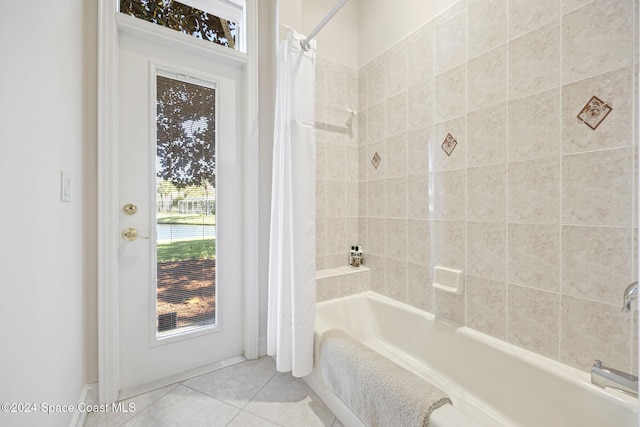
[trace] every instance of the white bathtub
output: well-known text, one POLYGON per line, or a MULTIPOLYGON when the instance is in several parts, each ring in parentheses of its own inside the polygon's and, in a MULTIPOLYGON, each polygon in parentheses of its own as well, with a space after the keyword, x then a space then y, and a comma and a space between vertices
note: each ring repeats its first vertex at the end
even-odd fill
POLYGON ((430 427, 510 426, 553 427, 638 427, 638 400, 615 390, 605 390, 591 384, 589 374, 585 373, 465 327, 456 327, 436 319, 430 314, 372 292, 366 292, 317 304, 315 364, 313 372, 304 379, 347 427, 364 425, 324 383, 318 363, 318 339, 326 329, 339 328, 390 359, 445 390, 453 400, 453 406, 446 405, 432 413, 430 427))

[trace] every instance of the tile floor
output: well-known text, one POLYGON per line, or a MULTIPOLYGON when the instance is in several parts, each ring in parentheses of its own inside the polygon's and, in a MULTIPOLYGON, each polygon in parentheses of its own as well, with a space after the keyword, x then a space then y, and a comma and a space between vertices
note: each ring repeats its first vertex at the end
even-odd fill
POLYGON ((125 407, 130 403, 135 403, 136 412, 91 414, 87 418, 85 427, 104 426, 123 426, 127 427, 140 426, 186 426, 273 427, 280 426, 303 427, 309 426, 342 427, 341 423, 302 379, 292 377, 290 373, 285 374, 276 372, 274 361, 268 356, 252 361, 247 361, 218 370, 138 396, 125 400, 125 407))

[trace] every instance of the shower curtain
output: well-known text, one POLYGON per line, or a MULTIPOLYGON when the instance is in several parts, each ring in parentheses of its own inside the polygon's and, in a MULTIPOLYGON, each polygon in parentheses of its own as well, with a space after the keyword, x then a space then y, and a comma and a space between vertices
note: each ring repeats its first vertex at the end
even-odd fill
POLYGON ((291 30, 279 46, 278 55, 276 107, 274 137, 269 267, 268 320, 268 331, 267 338, 268 354, 275 357, 277 370, 281 372, 292 372, 292 376, 301 377, 310 373, 313 365, 313 339, 315 311, 315 124, 315 42, 311 42, 311 49, 306 53, 300 46, 301 35, 291 30))

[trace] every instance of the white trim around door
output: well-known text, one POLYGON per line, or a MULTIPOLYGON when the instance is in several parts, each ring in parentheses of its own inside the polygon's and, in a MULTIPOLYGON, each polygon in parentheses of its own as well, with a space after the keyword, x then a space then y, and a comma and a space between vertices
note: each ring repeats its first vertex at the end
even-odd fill
MULTIPOLYGON (((98 377, 98 398, 101 405, 116 401, 120 396, 119 335, 118 252, 119 237, 118 222, 118 159, 118 61, 119 31, 135 31, 128 20, 118 16, 116 0, 99 0, 98 79, 98 377)), ((244 87, 243 111, 244 115, 243 142, 243 257, 244 261, 243 286, 244 356, 250 360, 259 356, 259 326, 258 241, 259 235, 258 172, 258 85, 257 0, 246 0, 246 32, 247 54, 225 51, 219 46, 213 46, 209 49, 203 45, 194 47, 192 43, 185 42, 184 35, 162 28, 152 29, 148 27, 143 30, 147 37, 153 37, 153 33, 157 33, 157 40, 172 45, 183 43, 186 49, 220 57, 221 61, 241 63, 243 69, 244 87)), ((213 369, 220 364, 212 364, 213 369)), ((180 381, 176 376, 172 381, 180 381)))

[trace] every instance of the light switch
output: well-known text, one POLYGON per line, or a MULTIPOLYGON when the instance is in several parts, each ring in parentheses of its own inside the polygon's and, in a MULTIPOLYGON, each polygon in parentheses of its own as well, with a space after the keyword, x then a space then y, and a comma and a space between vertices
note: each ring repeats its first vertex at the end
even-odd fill
POLYGON ((61 202, 71 202, 71 177, 70 173, 61 170, 60 191, 61 202))

